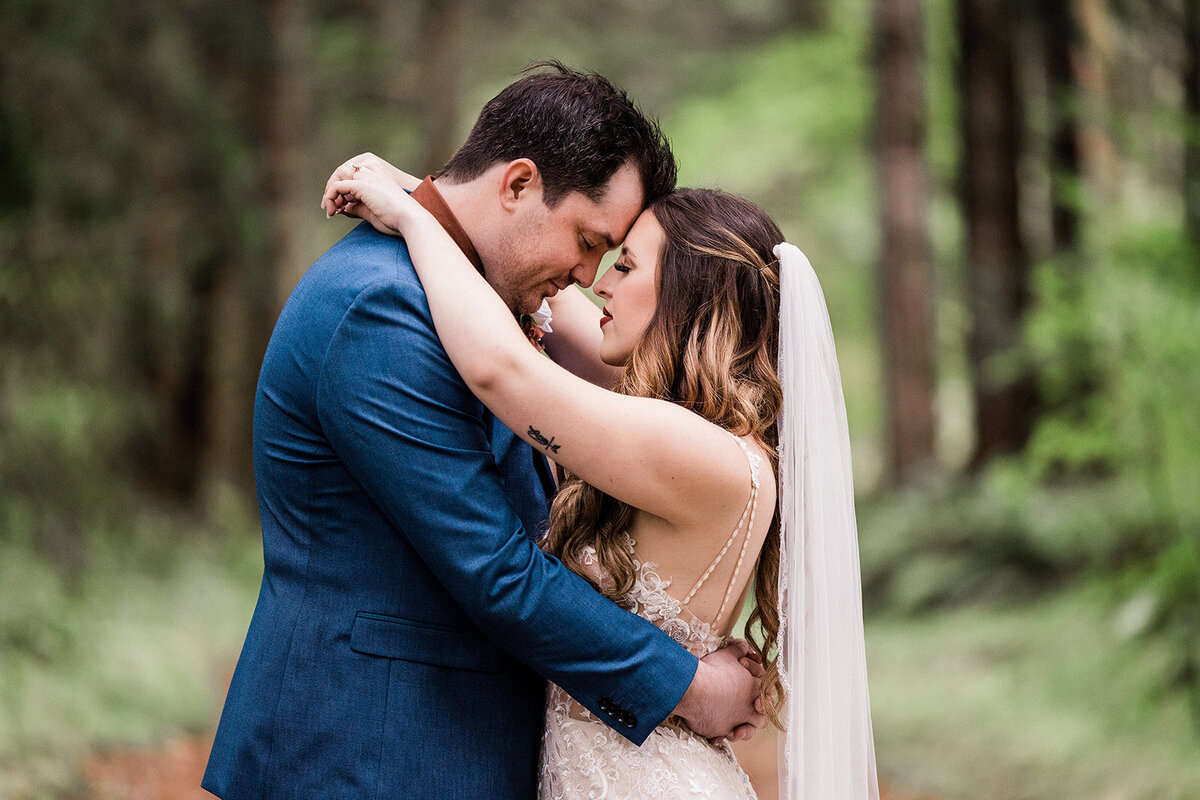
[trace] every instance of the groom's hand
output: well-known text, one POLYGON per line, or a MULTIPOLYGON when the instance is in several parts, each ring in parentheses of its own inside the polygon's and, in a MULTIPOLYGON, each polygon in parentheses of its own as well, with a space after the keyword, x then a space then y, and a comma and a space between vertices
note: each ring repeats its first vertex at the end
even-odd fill
POLYGON ((685 720, 693 731, 702 736, 712 739, 726 738, 737 741, 747 740, 766 724, 766 718, 760 709, 761 678, 764 673, 760 656, 744 640, 735 640, 732 644, 701 659, 695 677, 674 712, 685 720))

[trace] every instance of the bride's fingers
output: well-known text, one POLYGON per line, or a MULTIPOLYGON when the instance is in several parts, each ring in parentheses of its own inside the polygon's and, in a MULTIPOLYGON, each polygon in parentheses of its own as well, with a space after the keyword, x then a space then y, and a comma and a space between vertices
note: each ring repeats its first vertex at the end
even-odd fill
POLYGON ((323 199, 322 206, 326 213, 328 219, 336 215, 346 213, 346 208, 350 200, 340 193, 337 193, 328 198, 323 199))
POLYGON ((332 172, 326 183, 321 202, 322 209, 326 210, 327 214, 332 214, 337 208, 338 195, 332 188, 333 184, 350 176, 347 171, 349 162, 345 164, 341 165, 332 172))
POLYGON ((336 183, 334 188, 346 201, 339 212, 345 216, 360 218, 372 225, 378 232, 394 236, 398 231, 382 219, 371 206, 364 202, 364 190, 370 191, 366 181, 360 180, 347 180, 336 183))
POLYGON ((321 204, 321 208, 326 211, 328 216, 332 216, 338 209, 337 202, 338 198, 337 193, 333 188, 335 184, 345 180, 353 179, 356 173, 363 169, 371 169, 372 160, 376 162, 382 161, 368 152, 348 160, 335 169, 327 181, 321 204))
POLYGON ((360 201, 354 191, 346 192, 344 184, 351 184, 354 178, 353 174, 345 178, 334 181, 331 177, 331 182, 327 185, 326 193, 322 200, 321 206, 329 219, 338 214, 345 214, 347 204, 360 201))

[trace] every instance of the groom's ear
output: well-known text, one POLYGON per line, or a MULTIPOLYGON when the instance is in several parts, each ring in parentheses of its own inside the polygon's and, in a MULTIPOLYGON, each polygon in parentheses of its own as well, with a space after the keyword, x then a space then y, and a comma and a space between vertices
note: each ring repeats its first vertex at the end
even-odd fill
POLYGON ((519 204, 534 199, 541 200, 542 186, 540 173, 535 163, 526 157, 509 162, 502 174, 500 189, 500 203, 506 210, 515 211, 519 204))

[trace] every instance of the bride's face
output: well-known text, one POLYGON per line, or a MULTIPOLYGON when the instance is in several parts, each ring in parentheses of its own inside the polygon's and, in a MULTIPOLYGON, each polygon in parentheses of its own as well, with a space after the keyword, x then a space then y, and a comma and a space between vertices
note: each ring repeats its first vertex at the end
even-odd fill
POLYGON ((600 352, 601 359, 607 364, 614 366, 624 365, 638 342, 642 339, 656 310, 659 256, 665 238, 661 227, 651 211, 647 210, 640 215, 625 238, 620 256, 593 288, 594 292, 604 300, 604 314, 600 323, 603 334, 600 352))

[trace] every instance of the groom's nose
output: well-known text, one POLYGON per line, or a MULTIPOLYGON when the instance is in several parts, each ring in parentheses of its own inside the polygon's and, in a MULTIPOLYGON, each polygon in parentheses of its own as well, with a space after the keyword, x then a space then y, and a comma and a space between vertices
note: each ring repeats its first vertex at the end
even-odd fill
POLYGON ((591 286, 596 277, 601 257, 597 256, 594 260, 589 259, 576 265, 570 272, 569 276, 573 282, 578 284, 583 287, 587 287, 591 286))

